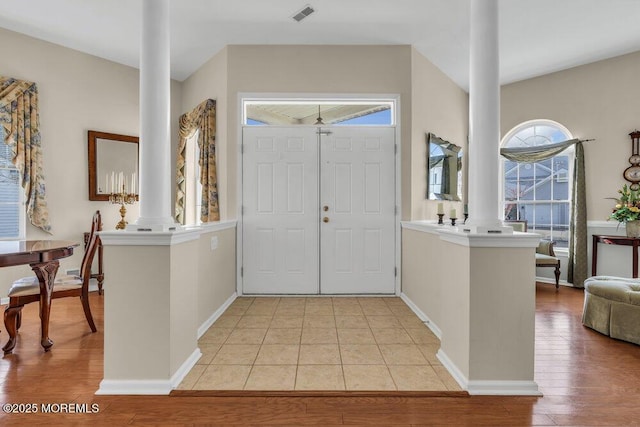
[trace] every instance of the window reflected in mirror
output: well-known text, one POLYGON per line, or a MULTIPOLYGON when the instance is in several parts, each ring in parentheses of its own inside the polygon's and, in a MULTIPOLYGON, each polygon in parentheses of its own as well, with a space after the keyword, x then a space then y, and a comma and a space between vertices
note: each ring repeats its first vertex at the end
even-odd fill
POLYGON ((427 133, 427 191, 426 198, 430 200, 445 200, 458 201, 462 200, 462 151, 461 147, 444 140, 431 133, 427 133))

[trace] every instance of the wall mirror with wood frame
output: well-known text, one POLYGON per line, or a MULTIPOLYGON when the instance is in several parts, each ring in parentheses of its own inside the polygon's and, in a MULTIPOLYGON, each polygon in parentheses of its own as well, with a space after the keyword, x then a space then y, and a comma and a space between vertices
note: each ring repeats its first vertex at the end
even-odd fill
MULTIPOLYGON (((89 201, 109 201, 109 195, 114 191, 119 175, 126 183, 128 189, 130 185, 137 185, 139 158, 139 138, 135 136, 124 135, 88 130, 88 153, 89 195, 89 201)), ((132 192, 137 193, 137 189, 132 192)))

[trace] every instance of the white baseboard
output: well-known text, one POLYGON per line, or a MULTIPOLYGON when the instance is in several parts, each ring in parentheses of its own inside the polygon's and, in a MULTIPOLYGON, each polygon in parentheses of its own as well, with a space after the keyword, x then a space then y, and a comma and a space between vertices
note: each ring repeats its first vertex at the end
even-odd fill
POLYGON ((237 297, 237 293, 235 292, 198 328, 197 334, 198 340, 224 312, 233 302, 237 297))
POLYGON ((451 360, 441 348, 440 348, 436 354, 436 356, 438 359, 460 386, 463 390, 467 390, 468 386, 468 380, 466 376, 462 372, 451 360))
POLYGON ((543 394, 539 391, 537 383, 534 381, 514 381, 507 380, 503 381, 469 381, 467 391, 472 395, 496 395, 519 396, 542 396, 543 394))
POLYGON ((171 378, 170 381, 172 389, 174 389, 181 383, 184 378, 191 370, 202 356, 201 350, 197 347, 193 352, 178 369, 171 378))
POLYGON ((484 381, 469 380, 458 368, 451 360, 441 348, 436 355, 443 365, 463 389, 468 391, 470 395, 495 395, 518 396, 542 396, 535 381, 498 380, 484 381))
POLYGON ((200 349, 196 348, 193 352, 178 369, 171 379, 165 380, 107 380, 103 379, 100 383, 100 388, 96 391, 95 395, 168 395, 173 389, 177 387, 184 378, 193 367, 202 355, 200 349))
POLYGON ((171 380, 107 380, 103 379, 100 383, 100 388, 96 391, 95 395, 167 395, 172 391, 171 380))
POLYGON ((442 333, 440 329, 416 304, 405 294, 401 293, 400 297, 407 305, 418 317, 434 334, 438 339, 441 339, 442 333))

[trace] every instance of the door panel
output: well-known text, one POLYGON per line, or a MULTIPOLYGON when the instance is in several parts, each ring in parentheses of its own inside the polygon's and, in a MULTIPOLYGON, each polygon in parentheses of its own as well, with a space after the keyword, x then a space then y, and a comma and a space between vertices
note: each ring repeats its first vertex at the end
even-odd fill
POLYGON ((244 154, 243 159, 243 292, 247 294, 318 294, 319 271, 318 266, 319 249, 318 210, 318 153, 316 128, 302 128, 252 127, 243 129, 244 154))
POLYGON ((395 132, 394 128, 342 127, 333 127, 329 134, 321 136, 321 205, 329 208, 321 214, 329 222, 322 222, 320 240, 321 250, 321 275, 320 292, 324 294, 391 293, 395 292, 395 132))
POLYGON ((342 294, 395 293, 395 132, 394 128, 332 127, 329 135, 318 135, 318 128, 246 127, 243 131, 243 294, 342 294))

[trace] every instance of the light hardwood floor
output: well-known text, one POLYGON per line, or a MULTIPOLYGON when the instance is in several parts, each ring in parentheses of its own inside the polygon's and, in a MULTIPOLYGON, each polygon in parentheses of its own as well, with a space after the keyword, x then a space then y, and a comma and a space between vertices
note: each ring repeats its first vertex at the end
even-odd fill
MULTIPOLYGON (((100 412, 89 414, 0 414, 0 425, 132 425, 190 426, 195 425, 286 425, 290 426, 313 425, 321 426, 354 425, 402 426, 467 425, 515 426, 534 425, 578 425, 605 426, 640 425, 640 346, 610 339, 582 326, 580 320, 583 297, 582 291, 563 287, 557 293, 552 285, 537 284, 537 329, 535 378, 544 394, 542 398, 481 396, 461 397, 410 397, 391 394, 387 397, 246 397, 94 396, 102 376, 103 315, 102 298, 94 293, 90 297, 99 332, 91 335, 85 321, 79 301, 72 299, 55 300, 52 309, 51 336, 55 343, 50 353, 43 353, 38 343, 39 327, 36 304, 25 307, 19 339, 14 354, 0 359, 0 403, 98 403, 100 412)), ((6 342, 6 333, 3 329, 0 340, 6 342)))

